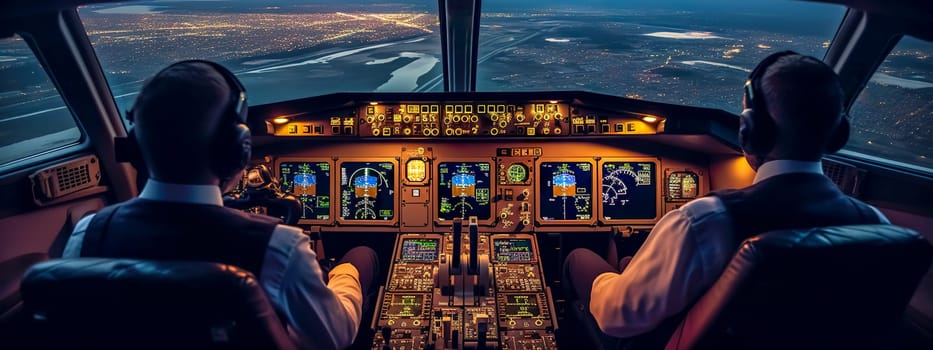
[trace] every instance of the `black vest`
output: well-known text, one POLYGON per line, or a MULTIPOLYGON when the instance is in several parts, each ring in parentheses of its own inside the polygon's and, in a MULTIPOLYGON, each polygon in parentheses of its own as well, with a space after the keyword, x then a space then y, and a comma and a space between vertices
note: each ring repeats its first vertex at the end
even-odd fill
POLYGON ((771 177, 743 189, 712 192, 708 195, 719 197, 731 219, 737 247, 745 239, 770 231, 778 230, 847 225, 870 224, 881 224, 881 218, 870 206, 841 192, 835 184, 824 175, 809 173, 791 173, 771 177))
POLYGON ((279 219, 253 214, 218 206, 157 201, 136 198, 132 200, 105 208, 95 215, 87 229, 81 251, 81 257, 124 258, 158 260, 179 260, 215 262, 232 265, 248 270, 259 277, 269 241, 279 219))

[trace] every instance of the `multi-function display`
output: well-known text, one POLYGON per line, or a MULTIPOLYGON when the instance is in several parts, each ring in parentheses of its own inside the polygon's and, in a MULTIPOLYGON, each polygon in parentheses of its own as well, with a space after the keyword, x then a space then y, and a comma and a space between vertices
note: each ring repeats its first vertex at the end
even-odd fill
POLYGON ((593 187, 592 178, 594 169, 591 162, 541 162, 538 175, 540 176, 539 189, 540 220, 590 220, 593 216, 592 195, 593 187))
POLYGON ((511 295, 506 295, 505 302, 505 316, 509 318, 531 318, 540 316, 540 309, 537 296, 533 294, 515 294, 511 295))
POLYGON ((340 166, 340 207, 339 217, 343 220, 390 220, 394 218, 395 199, 395 174, 394 163, 388 162, 343 162, 340 166))
POLYGON ((390 301, 385 315, 390 318, 411 317, 418 317, 422 315, 422 311, 424 307, 424 299, 423 295, 413 294, 393 294, 390 301))
POLYGON ((530 239, 523 239, 511 238, 509 239, 494 239, 495 260, 499 262, 529 262, 533 261, 532 246, 530 239))
POLYGON ((438 220, 451 220, 455 218, 466 219, 471 216, 475 216, 480 220, 489 219, 491 214, 490 199, 490 176, 491 162, 441 162, 438 166, 438 220))
POLYGON ((284 162, 279 165, 280 180, 282 191, 295 195, 302 202, 303 210, 300 220, 330 220, 331 190, 331 165, 327 162, 284 162))
POLYGON ((696 198, 699 193, 699 175, 693 172, 687 171, 672 172, 668 178, 668 199, 676 201, 679 200, 688 200, 696 198))
POLYGON ((606 162, 602 165, 602 210, 603 218, 607 220, 642 219, 654 219, 657 215, 657 206, 658 196, 657 191, 656 162, 606 162))
POLYGON ((401 249, 400 260, 404 262, 433 262, 437 260, 438 256, 438 239, 422 238, 408 238, 403 240, 401 249))

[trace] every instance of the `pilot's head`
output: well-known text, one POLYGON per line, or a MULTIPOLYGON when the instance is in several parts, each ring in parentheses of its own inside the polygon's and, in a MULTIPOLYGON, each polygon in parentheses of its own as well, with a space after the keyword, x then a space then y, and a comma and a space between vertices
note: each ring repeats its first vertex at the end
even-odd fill
POLYGON ((249 160, 251 143, 249 130, 245 124, 246 108, 245 91, 234 75, 218 64, 205 61, 183 61, 165 68, 145 83, 128 118, 134 126, 133 130, 142 158, 151 177, 156 180, 173 183, 218 185, 237 176, 249 160))
POLYGON ((826 153, 832 153, 842 148, 847 140, 849 132, 848 122, 844 115, 843 93, 838 77, 832 69, 820 60, 813 57, 800 55, 790 51, 784 51, 768 56, 753 70, 746 84, 743 102, 744 110, 741 117, 739 139, 748 162, 755 169, 765 162, 780 159, 817 161, 826 153))

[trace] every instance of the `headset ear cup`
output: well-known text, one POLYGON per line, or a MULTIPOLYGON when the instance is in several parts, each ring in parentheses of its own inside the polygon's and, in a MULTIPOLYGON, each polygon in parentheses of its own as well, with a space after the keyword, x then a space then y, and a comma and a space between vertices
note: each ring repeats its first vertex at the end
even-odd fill
POLYGON ((126 137, 118 137, 114 138, 114 143, 115 157, 117 162, 128 162, 138 171, 136 173, 147 174, 148 172, 137 138, 133 129, 130 129, 126 137))
POLYGON ((755 146, 756 146, 754 139, 755 138, 753 134, 755 129, 754 116, 754 112, 751 108, 743 110, 741 117, 741 121, 739 131, 739 141, 741 146, 746 153, 753 154, 758 154, 758 151, 755 146))
POLYGON ((839 124, 833 132, 824 149, 826 153, 835 153, 842 149, 846 144, 850 135, 850 123, 847 116, 843 116, 840 121, 839 124))
POLYGON ((212 154, 214 173, 223 181, 230 179, 245 168, 251 157, 251 134, 249 128, 244 124, 238 123, 231 127, 231 131, 225 132, 226 136, 216 140, 212 154))

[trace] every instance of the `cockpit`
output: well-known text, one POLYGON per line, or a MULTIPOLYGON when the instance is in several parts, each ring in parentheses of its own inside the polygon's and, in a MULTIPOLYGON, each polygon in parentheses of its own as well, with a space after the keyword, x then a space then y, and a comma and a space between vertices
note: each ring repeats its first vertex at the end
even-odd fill
MULTIPOLYGON (((252 154, 239 182, 223 195, 224 206, 281 220, 307 233, 318 257, 331 262, 361 243, 376 250, 382 269, 372 307, 364 314, 353 349, 507 349, 608 348, 579 327, 562 268, 569 252, 582 247, 608 258, 635 255, 664 215, 712 192, 752 185, 756 174, 746 161, 738 135, 744 82, 759 61, 775 51, 792 50, 822 59, 840 76, 851 133, 846 147, 821 159, 822 172, 844 193, 872 205, 896 224, 933 240, 933 126, 933 30, 928 23, 933 7, 920 1, 620 1, 255 1, 77 1, 11 2, 0 6, 0 263, 4 283, 0 324, 12 345, 29 344, 29 339, 15 338, 33 318, 20 300, 18 286, 27 268, 43 260, 61 258, 67 238, 83 216, 139 195, 149 176, 123 160, 118 140, 134 126, 125 116, 148 78, 169 64, 186 59, 208 59, 226 66, 245 86, 249 104, 247 124, 252 134, 252 154)), ((928 265, 899 319, 895 347, 922 349, 933 344, 933 282, 928 265)))

